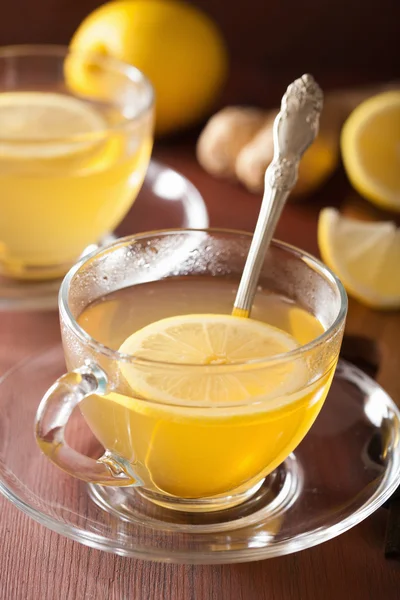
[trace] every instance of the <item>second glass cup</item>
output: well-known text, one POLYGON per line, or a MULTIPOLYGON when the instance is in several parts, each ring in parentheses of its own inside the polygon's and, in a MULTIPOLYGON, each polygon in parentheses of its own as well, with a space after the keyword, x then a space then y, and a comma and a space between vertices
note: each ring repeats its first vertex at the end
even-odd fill
POLYGON ((51 46, 10 46, 0 50, 0 275, 21 279, 45 279, 64 275, 89 244, 97 243, 120 223, 135 200, 144 178, 151 154, 153 129, 153 92, 149 81, 136 68, 104 56, 90 56, 90 60, 63 47, 51 46))
POLYGON ((59 303, 63 340, 68 373, 60 378, 44 397, 37 414, 36 435, 41 450, 60 468, 85 481, 108 486, 134 486, 142 496, 162 506, 180 510, 202 512, 227 508, 241 503, 258 489, 265 477, 284 461, 305 436, 321 409, 334 374, 342 338, 347 306, 346 293, 337 278, 315 258, 286 244, 274 242, 268 251, 262 271, 252 317, 289 333, 298 344, 290 351, 271 356, 219 364, 187 364, 179 360, 161 361, 128 355, 119 351, 121 345, 132 333, 157 320, 176 315, 193 314, 229 314, 251 241, 251 235, 237 232, 177 230, 138 235, 122 239, 80 262, 68 273, 61 287, 59 303), (91 429, 106 451, 98 461, 76 452, 65 443, 64 429, 73 410, 77 404, 91 429))

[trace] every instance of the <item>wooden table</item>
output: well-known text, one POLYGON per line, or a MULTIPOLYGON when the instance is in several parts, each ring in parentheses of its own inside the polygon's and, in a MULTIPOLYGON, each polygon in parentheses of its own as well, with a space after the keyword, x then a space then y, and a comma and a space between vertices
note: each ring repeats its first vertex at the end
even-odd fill
MULTIPOLYGON (((251 564, 218 566, 197 566, 165 565, 118 557, 82 546, 45 529, 20 512, 4 499, 0 497, 0 600, 250 600, 383 600, 400 599, 400 562, 385 560, 383 550, 387 511, 382 508, 364 522, 340 537, 315 548, 285 557, 251 564)), ((259 199, 236 186, 212 179, 199 168, 194 157, 193 144, 182 141, 157 148, 156 157, 179 169, 196 184, 206 200, 212 225, 253 230, 259 207, 259 199)), ((372 312, 351 301, 347 332, 372 339, 363 356, 355 357, 378 370, 377 377, 400 405, 399 351, 400 313, 383 314, 372 312)), ((325 188, 306 203, 287 205, 276 236, 297 245, 313 253, 317 253, 316 228, 318 210, 323 204, 342 203, 348 212, 365 212, 367 206, 350 190, 343 173, 339 172, 325 188)), ((59 341, 58 315, 51 313, 0 314, 0 373, 24 357, 59 341)), ((129 216, 121 229, 129 232, 129 216)))

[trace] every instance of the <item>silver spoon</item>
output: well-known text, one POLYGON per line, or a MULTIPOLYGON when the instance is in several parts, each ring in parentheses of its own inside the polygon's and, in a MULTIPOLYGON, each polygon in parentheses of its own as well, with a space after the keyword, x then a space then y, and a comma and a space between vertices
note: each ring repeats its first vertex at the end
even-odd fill
POLYGON ((246 317, 250 316, 259 277, 264 258, 286 201, 297 180, 299 163, 304 153, 314 140, 318 132, 319 124, 319 119, 323 104, 323 94, 320 88, 311 75, 305 74, 290 85, 282 99, 280 111, 275 120, 273 136, 274 144, 274 154, 273 159, 266 171, 265 178, 265 189, 261 207, 254 234, 242 275, 232 314, 235 316, 246 317))

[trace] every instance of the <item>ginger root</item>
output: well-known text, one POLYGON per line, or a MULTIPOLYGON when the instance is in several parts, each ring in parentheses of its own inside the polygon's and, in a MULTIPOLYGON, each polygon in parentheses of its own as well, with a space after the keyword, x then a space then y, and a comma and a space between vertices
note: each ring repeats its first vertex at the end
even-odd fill
MULTIPOLYGON (((265 172, 273 157, 273 123, 279 109, 265 111, 256 108, 240 107, 226 107, 209 120, 199 138, 197 145, 197 159, 205 170, 214 176, 233 179, 240 182, 253 192, 258 193, 263 191, 265 172)), ((306 152, 300 164, 298 180, 292 194, 293 198, 310 193, 319 188, 333 173, 339 164, 341 127, 349 114, 361 101, 382 90, 383 85, 379 88, 333 92, 325 96, 324 108, 320 123, 319 133, 316 140, 306 152)), ((397 87, 396 83, 383 89, 397 87)))
POLYGON ((205 170, 216 176, 225 177, 235 177, 235 161, 239 152, 254 136, 264 123, 265 119, 265 112, 258 108, 232 107, 225 107, 211 118, 200 136, 197 145, 197 157, 199 162, 205 170))
POLYGON ((278 111, 271 111, 264 127, 262 127, 249 143, 243 147, 237 154, 235 164, 235 173, 238 180, 246 186, 249 190, 257 193, 263 190, 265 172, 273 157, 273 123, 278 111))

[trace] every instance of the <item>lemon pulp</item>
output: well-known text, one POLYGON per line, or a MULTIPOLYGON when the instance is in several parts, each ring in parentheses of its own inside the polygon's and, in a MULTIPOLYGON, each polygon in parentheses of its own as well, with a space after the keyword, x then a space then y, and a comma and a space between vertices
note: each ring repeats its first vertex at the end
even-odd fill
POLYGON ((350 294, 364 303, 374 308, 400 308, 400 231, 393 222, 365 222, 352 219, 342 216, 335 208, 324 208, 320 214, 318 228, 318 241, 323 260, 341 279, 347 290, 350 294))
POLYGON ((341 144, 344 165, 350 180, 356 189, 365 197, 382 208, 400 211, 400 91, 393 91, 380 94, 365 101, 354 110, 344 125, 341 138, 341 144))
POLYGON ((227 315, 185 315, 157 321, 134 333, 121 345, 120 352, 142 359, 173 364, 181 368, 172 367, 167 373, 164 369, 144 367, 130 363, 121 363, 121 371, 131 389, 147 398, 174 404, 205 405, 228 405, 243 402, 253 402, 259 399, 265 400, 278 394, 283 395, 290 392, 306 380, 305 368, 300 360, 278 365, 271 371, 251 363, 296 349, 298 345, 292 336, 268 324, 253 320, 227 315), (215 366, 236 367, 216 372, 215 366), (209 367, 205 369, 198 366, 209 367))

